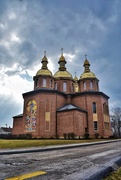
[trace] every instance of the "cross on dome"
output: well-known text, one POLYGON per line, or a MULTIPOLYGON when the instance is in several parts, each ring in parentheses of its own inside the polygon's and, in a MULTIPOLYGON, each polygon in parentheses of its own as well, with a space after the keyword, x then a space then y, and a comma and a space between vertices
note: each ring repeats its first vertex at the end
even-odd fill
POLYGON ((87 54, 85 54, 85 61, 87 58, 87 54))
POLYGON ((44 56, 46 56, 46 51, 44 51, 44 56))
POLYGON ((61 48, 61 56, 63 56, 63 48, 61 48))

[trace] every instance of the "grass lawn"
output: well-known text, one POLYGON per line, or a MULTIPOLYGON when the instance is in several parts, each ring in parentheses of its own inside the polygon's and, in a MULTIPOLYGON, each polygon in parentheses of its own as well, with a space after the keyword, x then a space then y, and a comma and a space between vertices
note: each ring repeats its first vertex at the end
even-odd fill
POLYGON ((121 180, 121 167, 116 171, 112 172, 110 175, 103 179, 106 180, 121 180))
POLYGON ((0 139, 0 149, 6 149, 10 148, 11 149, 18 148, 33 147, 49 146, 50 145, 62 145, 67 144, 82 143, 89 142, 104 141, 104 139, 83 140, 61 140, 57 139, 59 140, 55 139, 45 139, 41 140, 39 139, 33 140, 35 139, 29 140, 10 140, 0 139))

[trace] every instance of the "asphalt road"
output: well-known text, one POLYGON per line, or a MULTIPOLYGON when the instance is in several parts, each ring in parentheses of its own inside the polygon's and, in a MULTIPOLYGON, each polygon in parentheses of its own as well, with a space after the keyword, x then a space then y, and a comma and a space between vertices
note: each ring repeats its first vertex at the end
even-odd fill
POLYGON ((81 180, 87 179, 92 174, 101 168, 107 163, 110 164, 112 160, 112 159, 116 159, 117 157, 121 157, 121 141, 117 142, 114 142, 106 144, 101 144, 76 148, 50 151, 44 152, 40 152, 28 153, 5 155, 0 155, 0 180, 9 180, 9 178, 11 178, 10 180, 22 180, 22 175, 26 177, 26 174, 30 174, 34 177, 28 178, 26 179, 31 180, 78 180, 83 179, 81 180), (35 176, 34 172, 40 172, 38 171, 46 172, 46 174, 35 176), (18 179, 13 178, 18 175, 18 179))

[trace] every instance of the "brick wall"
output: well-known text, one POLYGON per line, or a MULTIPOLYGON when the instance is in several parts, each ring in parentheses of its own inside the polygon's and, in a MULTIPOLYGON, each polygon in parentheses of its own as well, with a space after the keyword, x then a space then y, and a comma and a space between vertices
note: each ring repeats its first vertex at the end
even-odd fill
POLYGON ((66 134, 70 133, 74 133, 77 136, 83 137, 85 133, 85 128, 87 127, 86 122, 86 114, 77 110, 70 110, 72 111, 58 112, 57 117, 57 132, 59 137, 63 137, 65 132, 66 134))
POLYGON ((22 134, 22 127, 23 121, 23 117, 21 117, 17 118, 19 117, 13 119, 13 124, 12 133, 13 135, 22 134))

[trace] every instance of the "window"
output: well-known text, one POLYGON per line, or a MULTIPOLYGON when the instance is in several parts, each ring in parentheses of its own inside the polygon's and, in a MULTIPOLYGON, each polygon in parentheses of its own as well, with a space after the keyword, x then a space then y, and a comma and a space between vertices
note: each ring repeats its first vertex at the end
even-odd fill
POLYGON ((26 110, 25 126, 25 131, 27 132, 36 131, 36 119, 37 109, 37 105, 36 101, 32 99, 33 100, 31 100, 27 103, 26 110))
POLYGON ((55 82, 54 87, 54 89, 58 90, 57 89, 57 82, 55 82))
POLYGON ((104 114, 105 114, 109 115, 108 104, 107 106, 105 102, 103 105, 103 110, 104 114))
POLYGON ((94 121, 94 130, 98 130, 98 122, 96 121, 94 121))
POLYGON ((83 89, 86 89, 86 82, 83 82, 83 89))
POLYGON ((38 79, 36 79, 35 82, 35 87, 39 86, 38 85, 38 79))
MULTIPOLYGON (((45 131, 50 131, 50 112, 45 112, 45 131)), ((48 105, 49 105, 49 104, 48 103, 48 105)))
POLYGON ((46 87, 46 79, 44 77, 43 82, 43 87, 46 87))
POLYGON ((110 127, 108 122, 104 122, 105 131, 106 130, 110 130, 110 127))
POLYGON ((98 81, 96 84, 97 84, 97 91, 99 89, 98 85, 98 81))
POLYGON ((96 104, 97 103, 93 102, 92 107, 93 113, 96 113, 96 104))
POLYGON ((67 87, 66 82, 63 82, 63 91, 66 92, 67 87))
POLYGON ((72 84, 72 92, 74 92, 74 84, 72 84))
POLYGON ((90 81, 90 89, 93 89, 93 83, 94 82, 90 81))
POLYGON ((52 79, 50 82, 50 87, 52 87, 52 79))

